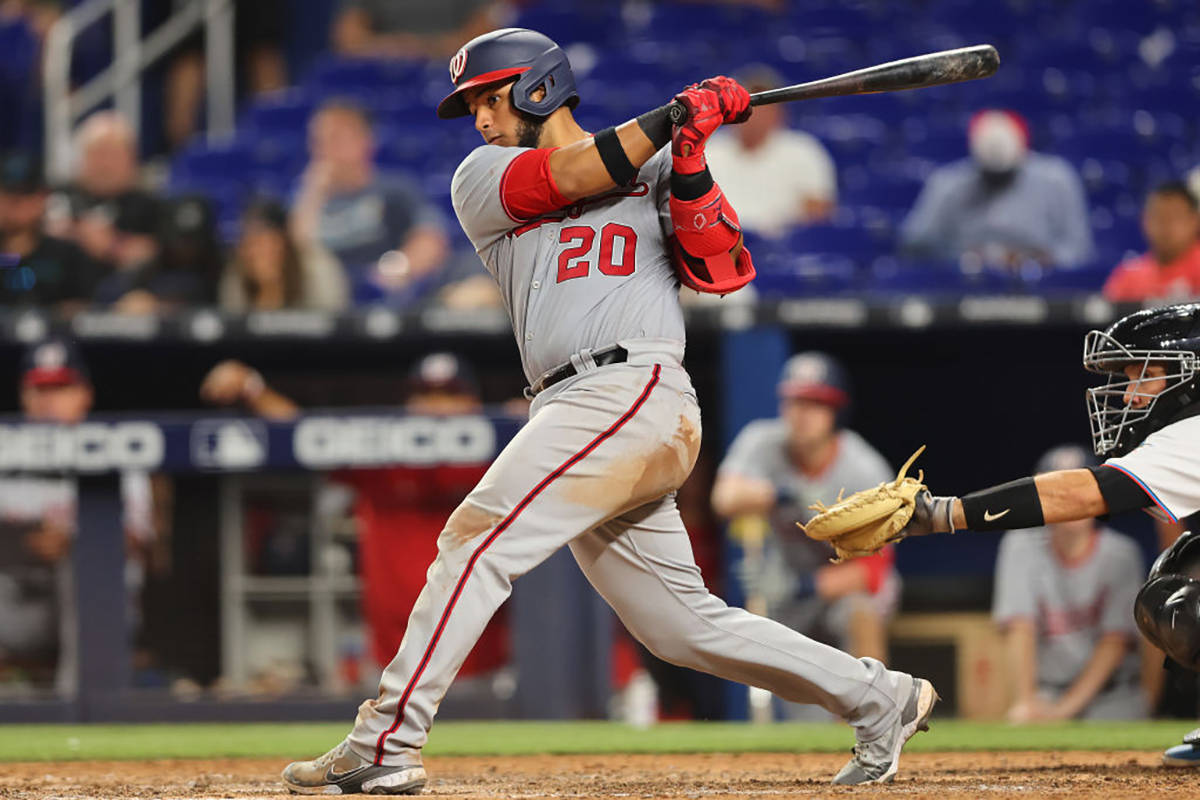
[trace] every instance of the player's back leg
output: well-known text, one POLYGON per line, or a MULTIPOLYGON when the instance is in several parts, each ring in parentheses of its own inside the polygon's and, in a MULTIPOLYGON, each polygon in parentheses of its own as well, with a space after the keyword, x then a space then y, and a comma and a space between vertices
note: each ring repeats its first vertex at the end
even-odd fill
POLYGON ((662 660, 769 690, 786 701, 819 705, 853 725, 860 744, 885 741, 870 768, 859 772, 854 783, 888 780, 894 775, 900 746, 926 723, 937 696, 930 686, 904 673, 891 671, 875 659, 859 659, 806 637, 778 623, 728 605, 708 591, 695 564, 689 540, 671 495, 614 519, 570 543, 581 569, 637 639, 662 660))

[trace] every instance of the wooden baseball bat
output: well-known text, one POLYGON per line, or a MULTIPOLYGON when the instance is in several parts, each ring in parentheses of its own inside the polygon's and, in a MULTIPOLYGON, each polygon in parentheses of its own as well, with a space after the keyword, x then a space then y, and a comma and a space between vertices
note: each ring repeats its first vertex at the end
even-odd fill
MULTIPOLYGON (((857 70, 823 79, 756 93, 750 96, 751 105, 756 106, 784 102, 915 89, 974 80, 989 77, 997 71, 1000 61, 997 50, 991 45, 974 46, 925 54, 857 70)), ((671 122, 678 125, 686 121, 687 113, 683 105, 673 101, 669 106, 671 122)))

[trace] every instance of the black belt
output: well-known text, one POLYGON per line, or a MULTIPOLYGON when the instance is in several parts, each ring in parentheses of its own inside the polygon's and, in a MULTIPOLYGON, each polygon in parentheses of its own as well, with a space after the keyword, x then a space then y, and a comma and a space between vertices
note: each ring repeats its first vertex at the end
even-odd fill
MULTIPOLYGON (((527 390, 527 395, 530 399, 551 386, 576 375, 581 371, 569 362, 546 373, 527 390)), ((618 363, 622 363, 628 361, 628 352, 625 348, 618 345, 591 352, 591 358, 597 368, 618 363)))

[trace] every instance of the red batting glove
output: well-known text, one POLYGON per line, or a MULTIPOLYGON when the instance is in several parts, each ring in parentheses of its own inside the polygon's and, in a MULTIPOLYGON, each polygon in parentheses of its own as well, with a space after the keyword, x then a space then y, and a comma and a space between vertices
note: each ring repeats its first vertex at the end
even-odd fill
POLYGON ((707 139, 723 122, 718 93, 694 84, 675 96, 675 101, 683 105, 687 112, 687 119, 683 124, 674 128, 672 138, 673 171, 682 174, 693 174, 702 172, 706 167, 704 149, 707 139))
POLYGON ((688 87, 673 99, 684 106, 687 112, 687 121, 674 129, 672 139, 673 170, 681 174, 696 174, 706 169, 704 149, 708 137, 724 122, 741 122, 748 118, 750 110, 748 93, 734 80, 721 76, 688 87))
POLYGON ((718 76, 703 81, 700 85, 702 89, 708 89, 717 93, 720 106, 723 113, 723 123, 734 124, 745 122, 751 115, 750 94, 735 80, 724 76, 718 76))

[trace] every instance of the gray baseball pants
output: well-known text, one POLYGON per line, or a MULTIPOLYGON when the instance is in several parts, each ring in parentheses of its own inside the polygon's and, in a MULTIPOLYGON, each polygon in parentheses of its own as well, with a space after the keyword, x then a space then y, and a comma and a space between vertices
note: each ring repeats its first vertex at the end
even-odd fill
POLYGON ((577 359, 584 371, 540 393, 532 405, 530 421, 504 449, 479 484, 449 518, 399 650, 382 675, 379 696, 363 703, 348 741, 352 750, 382 766, 418 763, 438 705, 489 619, 509 595, 513 581, 567 544, 585 575, 639 641, 666 661, 769 690, 786 701, 819 705, 856 727, 859 739, 873 739, 894 724, 912 687, 912 676, 888 670, 875 659, 859 659, 814 641, 778 623, 727 605, 704 587, 673 494, 691 472, 701 444, 700 412, 689 377, 681 365, 683 344, 664 340, 621 341, 630 353, 628 362, 590 369, 587 358, 577 359))

